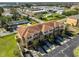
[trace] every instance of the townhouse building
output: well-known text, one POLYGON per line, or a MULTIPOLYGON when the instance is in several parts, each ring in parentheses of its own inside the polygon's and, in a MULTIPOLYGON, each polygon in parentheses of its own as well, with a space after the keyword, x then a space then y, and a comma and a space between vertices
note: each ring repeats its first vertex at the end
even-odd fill
POLYGON ((17 40, 19 43, 22 49, 24 47, 29 49, 30 48, 33 46, 37 47, 35 46, 39 45, 39 41, 42 41, 52 39, 53 41, 53 37, 59 35, 59 34, 62 35, 62 31, 64 30, 64 24, 59 22, 51 21, 44 23, 31 26, 26 26, 28 27, 24 26, 20 27, 17 29, 17 37, 18 39, 17 40))

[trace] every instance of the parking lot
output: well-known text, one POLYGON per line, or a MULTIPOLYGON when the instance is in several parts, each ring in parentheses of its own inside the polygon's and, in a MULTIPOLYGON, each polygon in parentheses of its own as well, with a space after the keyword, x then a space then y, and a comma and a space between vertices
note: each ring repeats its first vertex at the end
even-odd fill
POLYGON ((79 45, 78 41, 79 41, 78 37, 79 38, 79 36, 75 36, 74 38, 73 36, 62 37, 62 36, 59 36, 59 37, 57 35, 55 39, 55 41, 53 41, 53 43, 51 43, 52 41, 50 42, 48 40, 45 40, 45 41, 40 41, 40 45, 37 48, 33 47, 33 50, 31 51, 32 54, 34 54, 34 58, 35 56, 38 56, 38 57, 71 57, 72 56, 73 57, 73 49, 76 48, 79 45), (58 43, 60 43, 59 45, 58 43), (58 41, 61 40, 61 41, 58 41), (60 37, 61 37, 61 38, 60 37), (57 39, 56 38, 57 38, 57 39), (59 38, 60 38, 60 39, 59 38), (35 52, 34 51, 35 51, 35 52), (33 53, 34 52, 34 53, 33 53))
POLYGON ((69 39, 69 41, 61 46, 58 46, 58 47, 47 54, 46 54, 42 57, 74 57, 73 52, 74 49, 78 46, 79 46, 79 36, 78 36, 73 39, 69 39))

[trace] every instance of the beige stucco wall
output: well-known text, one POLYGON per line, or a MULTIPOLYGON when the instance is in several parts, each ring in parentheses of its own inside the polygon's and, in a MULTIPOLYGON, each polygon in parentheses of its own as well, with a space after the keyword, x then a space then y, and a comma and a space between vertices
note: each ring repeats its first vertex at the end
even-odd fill
POLYGON ((66 23, 66 24, 70 24, 72 26, 76 26, 77 22, 77 19, 71 18, 67 18, 66 23))

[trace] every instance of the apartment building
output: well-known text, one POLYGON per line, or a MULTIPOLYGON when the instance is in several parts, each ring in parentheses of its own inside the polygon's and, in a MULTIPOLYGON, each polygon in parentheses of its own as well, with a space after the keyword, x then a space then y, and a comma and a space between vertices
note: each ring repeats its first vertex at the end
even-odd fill
POLYGON ((35 13, 45 12, 46 11, 55 11, 59 13, 58 11, 62 12, 63 10, 64 12, 64 7, 60 7, 52 6, 31 6, 31 11, 35 13))
POLYGON ((21 47, 25 47, 28 48, 32 47, 34 42, 37 42, 36 46, 37 45, 39 44, 39 41, 43 41, 49 39, 50 36, 50 39, 53 39, 53 37, 60 34, 61 35, 62 34, 62 30, 64 30, 64 24, 59 22, 51 21, 44 23, 31 26, 26 26, 28 27, 25 26, 19 27, 17 30, 18 35, 17 33, 18 41, 21 47))

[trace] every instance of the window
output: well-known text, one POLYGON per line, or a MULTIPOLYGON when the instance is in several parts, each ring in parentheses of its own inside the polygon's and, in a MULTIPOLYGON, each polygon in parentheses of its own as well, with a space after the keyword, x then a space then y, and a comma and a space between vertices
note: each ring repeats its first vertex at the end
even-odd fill
POLYGON ((39 34, 37 33, 35 34, 33 35, 36 36, 39 34))
POLYGON ((43 32, 45 33, 49 32, 47 31, 43 32))
POLYGON ((20 39, 19 39, 20 38, 16 39, 19 44, 21 41, 20 39))
POLYGON ((26 43, 25 40, 24 36, 23 39, 23 43, 26 43))
POLYGON ((30 36, 26 39, 30 39, 32 37, 30 36))
POLYGON ((53 29, 49 30, 52 31, 52 30, 53 29))
POLYGON ((38 33, 41 35, 42 35, 42 32, 38 33))
POLYGON ((32 41, 30 41, 29 40, 28 45, 31 45, 32 43, 32 41))

